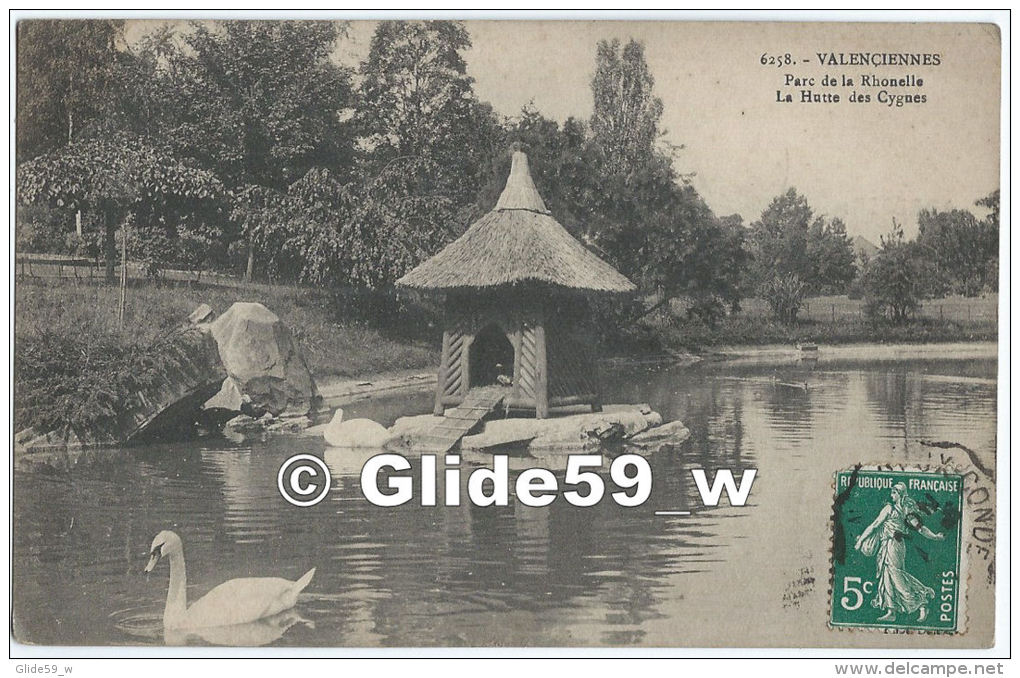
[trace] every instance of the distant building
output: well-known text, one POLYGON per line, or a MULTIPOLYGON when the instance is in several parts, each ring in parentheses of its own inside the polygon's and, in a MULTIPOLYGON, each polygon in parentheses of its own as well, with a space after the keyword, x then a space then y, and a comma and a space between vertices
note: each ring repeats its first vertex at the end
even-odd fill
POLYGON ((852 241, 852 245, 858 264, 862 265, 873 257, 880 250, 877 246, 862 236, 858 235, 853 237, 852 241))

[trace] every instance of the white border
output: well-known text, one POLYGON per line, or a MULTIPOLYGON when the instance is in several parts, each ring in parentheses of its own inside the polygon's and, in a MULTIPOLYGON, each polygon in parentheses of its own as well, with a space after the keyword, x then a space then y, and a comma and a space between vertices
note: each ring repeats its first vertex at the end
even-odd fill
MULTIPOLYGON (((861 650, 818 648, 399 648, 262 648, 48 647, 23 645, 11 639, 12 658, 208 658, 459 657, 644 657, 850 659, 872 658, 884 666, 890 658, 936 661, 967 657, 982 661, 1009 656, 1011 645, 1011 541, 1010 488, 1017 480, 1010 463, 1010 417, 1013 408, 1009 395, 1011 318, 1010 234, 1011 84, 1010 16, 1008 10, 944 11, 902 10, 893 11, 753 10, 668 11, 528 10, 457 9, 361 10, 341 11, 322 9, 303 11, 259 10, 115 10, 10 10, 8 63, 9 77, 9 120, 14 123, 15 24, 28 18, 222 19, 227 18, 314 19, 447 18, 469 19, 660 20, 884 22, 981 22, 997 24, 1001 32, 1001 100, 1000 207, 1004 220, 1000 232, 1000 255, 998 416, 996 563, 997 578, 995 645, 987 650, 861 650)), ((117 676, 141 671, 163 674, 179 670, 228 668, 219 662, 188 663, 176 666, 110 660, 88 666, 117 676)), ((12 414, 14 232, 9 227, 7 269, 9 309, 8 411, 12 414)), ((835 659, 831 661, 784 662, 768 664, 786 675, 816 675, 820 668, 842 663, 835 659)), ((8 495, 2 555, 10 579, 11 511, 10 466, 6 484, 8 495)), ((13 175, 15 138, 12 124, 9 131, 8 183, 11 188, 8 223, 14 225, 13 175)), ((762 670, 745 662, 725 662, 735 670, 762 670)), ((266 663, 265 673, 287 670, 285 664, 266 663)), ((715 661, 695 664, 713 672, 723 668, 715 661)), ((10 611, 9 588, 4 585, 2 599, 10 611)), ((79 659, 59 664, 77 665, 79 659)))

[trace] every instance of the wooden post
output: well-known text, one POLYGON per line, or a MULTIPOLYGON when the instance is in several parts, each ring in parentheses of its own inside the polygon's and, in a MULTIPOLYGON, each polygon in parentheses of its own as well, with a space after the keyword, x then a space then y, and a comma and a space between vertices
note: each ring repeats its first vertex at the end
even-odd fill
POLYGON ((115 273, 116 259, 115 222, 116 216, 111 207, 105 206, 102 212, 104 220, 104 246, 103 246, 105 262, 105 278, 108 283, 113 283, 115 280, 115 273))
POLYGON ((514 358, 512 380, 512 389, 510 399, 516 401, 523 397, 520 382, 521 373, 522 347, 524 328, 524 322, 514 317, 512 321, 515 328, 510 337, 514 352, 514 358))
POLYGON ((470 357, 471 346, 474 340, 476 329, 470 334, 465 333, 463 343, 460 361, 461 380, 460 395, 465 396, 470 389, 471 380, 470 357))
POLYGON ((603 398, 602 391, 602 376, 600 367, 598 363, 598 357, 595 355, 593 362, 592 369, 595 376, 595 398, 591 405, 593 413, 597 413, 602 412, 603 408, 602 403, 603 398))
POLYGON ((246 268, 244 278, 244 282, 251 282, 253 278, 254 260, 254 248, 249 239, 248 247, 246 268))
POLYGON ((122 224, 122 259, 121 264, 122 268, 120 286, 120 296, 118 320, 119 320, 119 329, 123 331, 123 326, 126 302, 127 261, 127 223, 122 224))
POLYGON ((546 334, 543 320, 534 326, 536 346, 536 416, 539 420, 548 417, 548 380, 546 334))
POLYGON ((433 414, 440 417, 444 411, 442 400, 449 371, 448 365, 450 348, 451 336, 449 329, 445 329, 443 335, 441 356, 441 360, 438 373, 438 379, 433 414))

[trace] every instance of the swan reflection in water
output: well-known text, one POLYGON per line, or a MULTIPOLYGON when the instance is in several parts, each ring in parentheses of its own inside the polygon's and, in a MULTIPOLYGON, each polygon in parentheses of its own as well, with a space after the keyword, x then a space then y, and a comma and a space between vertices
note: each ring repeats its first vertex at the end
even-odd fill
POLYGON ((304 618, 293 609, 284 611, 273 616, 242 624, 190 629, 164 629, 164 640, 167 645, 194 645, 196 640, 213 645, 227 646, 256 647, 267 645, 279 639, 292 627, 301 624, 314 630, 314 622, 304 618))

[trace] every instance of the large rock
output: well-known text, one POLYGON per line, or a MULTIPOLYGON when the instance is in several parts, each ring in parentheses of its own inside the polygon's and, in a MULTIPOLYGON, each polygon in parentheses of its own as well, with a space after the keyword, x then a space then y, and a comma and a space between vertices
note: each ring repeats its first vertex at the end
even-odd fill
POLYGON ((260 303, 237 302, 209 325, 218 345, 220 358, 233 384, 240 393, 250 399, 253 408, 270 412, 274 415, 288 414, 307 414, 315 409, 320 399, 314 380, 289 330, 275 314, 260 303))
MULTIPOLYGON (((662 424, 662 417, 647 405, 612 404, 604 406, 603 412, 568 414, 541 419, 527 417, 517 418, 499 418, 486 421, 480 432, 461 438, 461 449, 465 451, 494 449, 506 446, 525 447, 532 453, 558 452, 573 453, 598 450, 607 440, 629 438, 662 424)), ((417 439, 442 421, 442 417, 422 415, 399 418, 389 430, 391 441, 386 445, 414 450, 417 439)))
POLYGON ((649 429, 632 436, 625 441, 629 445, 650 452, 657 452, 666 448, 679 446, 690 438, 691 432, 681 421, 673 421, 649 429))

